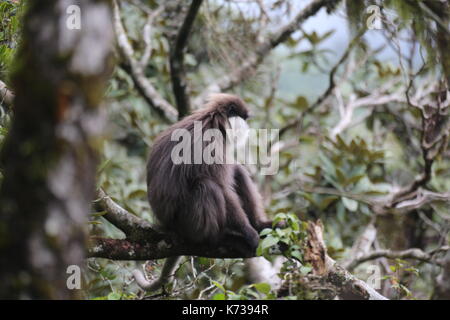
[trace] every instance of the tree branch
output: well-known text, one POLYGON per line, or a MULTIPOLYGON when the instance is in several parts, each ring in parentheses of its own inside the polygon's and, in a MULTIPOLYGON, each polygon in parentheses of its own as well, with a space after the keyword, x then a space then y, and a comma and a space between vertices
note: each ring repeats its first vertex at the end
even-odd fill
POLYGON ((348 266, 354 261, 360 257, 368 253, 369 252, 377 237, 377 231, 372 221, 364 230, 359 237, 355 240, 348 257, 339 263, 345 268, 349 270, 348 266))
POLYGON ((175 121, 178 116, 177 110, 167 101, 160 95, 146 76, 141 64, 134 57, 134 51, 129 41, 126 33, 121 21, 119 7, 116 0, 112 1, 114 13, 114 25, 117 44, 121 55, 125 61, 126 66, 124 69, 128 71, 137 89, 149 105, 157 111, 161 115, 171 122, 175 121))
POLYGON ((338 61, 334 65, 331 70, 329 74, 329 84, 326 90, 303 112, 296 118, 280 129, 279 137, 283 136, 288 130, 296 127, 301 122, 303 118, 303 114, 317 108, 321 105, 330 97, 334 90, 336 86, 335 76, 338 69, 342 64, 346 61, 354 47, 359 44, 359 41, 364 34, 366 30, 365 28, 360 30, 354 38, 350 42, 347 48, 338 61))
POLYGON ((341 0, 314 0, 296 15, 294 19, 282 27, 265 41, 259 44, 252 55, 247 60, 242 62, 240 67, 229 74, 225 75, 216 82, 209 85, 198 97, 195 101, 195 104, 200 104, 204 101, 208 94, 215 92, 219 92, 228 90, 234 86, 248 78, 254 71, 257 67, 271 51, 273 49, 285 41, 297 30, 299 25, 300 25, 310 17, 315 15, 322 7, 325 7, 338 4, 341 0))
POLYGON ((4 103, 6 106, 11 107, 13 103, 14 97, 14 93, 10 90, 9 90, 4 82, 0 80, 0 104, 4 103))
POLYGON ((128 238, 135 238, 139 239, 143 233, 147 238, 152 232, 156 233, 152 228, 151 224, 145 220, 138 217, 130 213, 126 210, 113 201, 102 189, 98 189, 96 195, 98 199, 95 201, 95 205, 98 210, 102 210, 107 212, 102 217, 125 233, 128 238))
POLYGON ((186 46, 189 35, 195 19, 203 0, 192 0, 192 2, 185 19, 177 35, 174 47, 170 55, 170 71, 173 91, 177 105, 178 113, 178 117, 181 118, 188 114, 190 109, 190 104, 189 97, 186 91, 187 84, 184 66, 184 54, 183 52, 186 46))
MULTIPOLYGON (((132 215, 118 205, 100 189, 98 194, 102 208, 108 211, 104 218, 128 233, 127 239, 111 239, 92 237, 89 244, 88 256, 118 260, 152 260, 178 256, 197 256, 213 258, 250 258, 256 256, 256 252, 251 253, 240 249, 242 245, 240 239, 230 236, 225 238, 219 247, 207 244, 189 244, 173 235, 160 233, 154 230, 147 222, 143 223, 141 219, 132 215), (138 228, 139 235, 134 234, 138 228)), ((323 227, 319 220, 319 223, 308 222, 308 239, 305 248, 305 261, 313 266, 314 276, 321 276, 324 280, 337 287, 337 291, 342 298, 349 299, 386 299, 365 283, 352 275, 328 256, 322 235, 323 227)))
POLYGON ((392 197, 390 202, 386 207, 398 207, 401 202, 409 199, 415 196, 420 187, 424 187, 432 178, 432 166, 435 159, 446 147, 450 134, 450 128, 449 124, 450 120, 448 108, 450 110, 450 90, 446 87, 440 88, 438 83, 430 87, 434 88, 433 92, 426 92, 417 98, 414 105, 420 109, 422 118, 422 134, 421 143, 422 155, 424 162, 423 172, 409 185, 396 192, 392 197))
POLYGON ((159 232, 147 221, 132 214, 113 201, 101 188, 97 192, 98 199, 94 202, 97 209, 106 211, 103 217, 109 222, 125 233, 127 239, 114 239, 92 238, 89 251, 90 256, 100 257, 115 260, 150 260, 182 255, 194 255, 207 257, 224 258, 247 258, 256 256, 242 250, 232 249, 240 247, 235 243, 239 240, 233 237, 225 238, 221 247, 204 245, 188 245, 183 241, 172 234, 159 232))
POLYGON ((151 260, 160 259, 177 256, 196 256, 214 258, 248 258, 255 257, 255 254, 244 254, 230 246, 224 245, 218 246, 197 245, 187 244, 184 242, 176 239, 172 236, 165 234, 160 234, 161 238, 157 241, 154 239, 149 240, 133 241, 126 239, 91 238, 89 249, 89 256, 94 257, 105 258, 115 260, 151 260))
POLYGON ((441 252, 445 252, 450 251, 450 246, 443 246, 432 251, 428 253, 420 249, 416 248, 411 248, 406 250, 400 251, 396 251, 384 249, 373 251, 356 259, 349 263, 347 269, 352 270, 362 263, 368 261, 380 258, 382 257, 390 259, 412 259, 434 264, 442 266, 442 263, 434 259, 434 255, 441 252))
POLYGON ((366 283, 358 279, 337 263, 327 254, 326 246, 323 239, 323 224, 319 221, 315 223, 313 222, 308 222, 308 232, 307 243, 305 253, 305 260, 313 266, 313 276, 320 276, 327 282, 335 287, 339 297, 344 299, 380 300, 386 300, 388 299, 380 294, 366 283))

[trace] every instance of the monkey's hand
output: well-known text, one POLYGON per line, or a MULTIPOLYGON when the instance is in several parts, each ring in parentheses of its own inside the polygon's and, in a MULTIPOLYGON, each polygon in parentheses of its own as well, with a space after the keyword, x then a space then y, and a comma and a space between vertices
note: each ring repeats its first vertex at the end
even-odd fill
POLYGON ((250 257, 254 257, 257 247, 258 247, 260 238, 258 233, 254 228, 249 228, 244 232, 238 232, 232 229, 225 231, 224 244, 231 247, 239 253, 243 258, 250 257))

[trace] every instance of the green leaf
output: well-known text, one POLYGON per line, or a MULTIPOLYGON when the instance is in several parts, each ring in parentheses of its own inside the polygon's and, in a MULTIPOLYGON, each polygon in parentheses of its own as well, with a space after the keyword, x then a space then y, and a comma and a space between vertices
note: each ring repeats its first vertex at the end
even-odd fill
POLYGON ((265 236, 271 233, 272 233, 273 230, 269 228, 267 228, 263 229, 260 233, 260 236, 265 236))
POLYGON ((225 300, 226 298, 225 294, 223 293, 219 293, 215 294, 212 298, 212 300, 225 300))
POLYGON ((345 185, 347 179, 346 178, 342 171, 338 168, 335 169, 336 173, 336 176, 338 181, 341 185, 345 185))
POLYGON ((342 197, 342 201, 345 207, 349 210, 355 212, 357 210, 358 206, 358 202, 352 199, 346 198, 347 197, 342 197))
POLYGON ((345 182, 345 186, 356 183, 360 180, 365 177, 365 174, 359 174, 361 175, 357 175, 352 177, 345 182))
POLYGON ((294 108, 302 111, 306 109, 308 106, 309 105, 307 99, 303 96, 298 96, 295 102, 296 103, 291 104, 294 108))
POLYGON ((270 291, 271 290, 271 286, 267 283, 256 283, 258 284, 254 284, 255 289, 256 289, 260 292, 267 295, 270 291))
POLYGON ((220 289, 224 292, 226 291, 222 284, 218 283, 217 281, 211 280, 211 283, 216 286, 216 287, 220 289))
POLYGON ((301 252, 298 250, 293 250, 291 253, 291 255, 292 257, 298 259, 296 260, 302 261, 302 257, 303 259, 301 252))
POLYGON ((93 225, 100 225, 103 223, 99 221, 89 221, 88 224, 93 225))
POLYGON ((107 300, 120 300, 121 298, 121 294, 120 294, 116 292, 111 292, 109 295, 108 293, 107 300))
POLYGON ((320 203, 319 201, 319 207, 321 210, 325 210, 329 205, 338 199, 338 197, 336 196, 328 196, 324 198, 323 199, 320 203))
POLYGON ((93 217, 100 217, 108 213, 107 211, 101 211, 99 212, 95 212, 91 214, 93 217))
POLYGON ((300 267, 300 271, 302 275, 306 275, 310 273, 312 270, 312 266, 308 265, 304 265, 300 267))
POLYGON ((230 300, 247 300, 247 298, 239 294, 236 294, 230 291, 228 294, 229 301, 230 300))
POLYGON ((146 198, 147 196, 147 194, 146 190, 140 189, 138 189, 132 192, 128 195, 128 198, 132 199, 133 198, 146 198))
POLYGON ((271 236, 269 236, 262 240, 261 245, 262 250, 264 250, 278 243, 279 239, 275 238, 271 236))

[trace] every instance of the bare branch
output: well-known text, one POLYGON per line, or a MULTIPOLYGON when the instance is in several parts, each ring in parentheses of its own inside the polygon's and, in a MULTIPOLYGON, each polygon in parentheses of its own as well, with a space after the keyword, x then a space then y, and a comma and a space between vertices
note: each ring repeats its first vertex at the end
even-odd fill
POLYGON ((434 202, 439 201, 443 201, 450 202, 450 192, 443 193, 439 193, 433 192, 426 190, 420 188, 416 193, 416 197, 411 199, 405 200, 396 204, 396 209, 403 211, 411 211, 420 208, 425 205, 434 202))
MULTIPOLYGON (((355 110, 361 107, 367 106, 373 109, 374 107, 387 104, 391 102, 406 102, 404 96, 399 89, 397 92, 390 94, 387 91, 395 85, 395 81, 386 83, 388 84, 366 96, 356 99, 352 99, 344 106, 342 106, 341 115, 341 119, 331 131, 330 135, 332 139, 335 139, 337 135, 341 133, 352 125, 353 121, 353 114, 355 110)), ((356 123, 359 123, 370 115, 365 115, 363 118, 359 119, 356 123)))
POLYGON ((97 257, 115 260, 151 260, 160 259, 177 256, 196 256, 214 258, 248 258, 256 256, 256 254, 245 254, 235 249, 238 244, 233 247, 229 245, 216 246, 198 245, 187 244, 183 241, 177 240, 169 235, 161 234, 161 238, 157 241, 154 239, 147 241, 133 241, 126 239, 91 238, 89 253, 89 257, 97 257))
POLYGON ((188 114, 190 109, 190 104, 189 97, 186 91, 187 84, 186 81, 186 77, 184 67, 184 54, 183 52, 186 46, 189 35, 195 19, 203 0, 192 0, 192 2, 185 19, 177 35, 174 47, 170 55, 170 70, 173 90, 178 110, 178 117, 181 118, 188 114))
POLYGON ((145 44, 146 45, 143 53, 139 62, 141 68, 145 68, 147 66, 152 54, 152 50, 153 50, 151 38, 152 32, 152 25, 156 17, 163 11, 164 7, 163 5, 156 10, 148 14, 147 21, 144 27, 142 37, 145 44))
POLYGON ((432 251, 428 253, 422 250, 417 248, 413 248, 401 251, 396 251, 385 249, 377 250, 369 253, 360 257, 349 263, 347 269, 352 270, 361 263, 372 260, 377 259, 382 257, 390 259, 412 259, 434 264, 442 266, 442 263, 436 260, 434 256, 438 253, 450 251, 450 246, 443 246, 432 251))
POLYGON ((225 75, 216 82, 209 85, 198 97, 195 101, 196 105, 201 103, 210 93, 224 91, 228 90, 251 76, 257 67, 271 51, 273 49, 285 41, 297 30, 299 26, 310 17, 315 15, 320 9, 326 6, 336 4, 340 2, 340 0, 314 0, 296 15, 293 20, 283 26, 276 32, 263 42, 257 45, 252 55, 247 60, 242 62, 240 67, 229 74, 225 75))
POLYGON ((393 207, 397 206, 401 202, 409 199, 415 196, 418 189, 425 186, 430 180, 432 176, 432 166, 435 159, 445 148, 448 143, 450 132, 450 128, 449 124, 450 120, 449 114, 450 104, 450 91, 446 87, 443 89, 438 87, 439 83, 429 87, 434 88, 434 94, 431 92, 417 92, 414 105, 418 106, 422 116, 422 134, 421 145, 424 164, 423 172, 409 185, 403 188, 392 196, 392 200, 387 206, 393 207))
POLYGON ((114 24, 117 42, 120 53, 124 59, 126 64, 126 69, 130 74, 138 90, 150 106, 167 119, 172 122, 176 120, 178 116, 177 110, 167 101, 160 95, 146 76, 141 65, 134 57, 134 51, 129 41, 126 33, 121 21, 119 7, 116 0, 112 1, 114 13, 114 24))
POLYGON ((358 44, 360 39, 365 33, 366 29, 361 29, 358 33, 350 42, 347 48, 340 58, 335 64, 332 68, 329 74, 329 84, 326 90, 317 98, 315 102, 311 105, 295 119, 282 128, 281 128, 279 133, 280 137, 289 130, 296 127, 300 123, 303 118, 303 114, 317 108, 329 98, 333 92, 336 86, 335 75, 338 69, 347 59, 354 47, 358 44))
POLYGON ((0 80, 0 104, 5 103, 5 105, 9 107, 12 106, 14 98, 14 93, 10 90, 7 87, 5 83, 0 80))
POLYGON ((359 237, 355 240, 348 258, 341 262, 340 263, 344 268, 348 269, 350 263, 369 252, 376 239, 377 235, 377 231, 373 223, 370 223, 365 229, 359 237))
POLYGON ((153 231, 151 224, 145 220, 138 217, 130 213, 124 209, 116 203, 100 188, 97 192, 97 198, 98 198, 95 202, 95 204, 98 209, 106 211, 103 217, 126 234, 128 238, 131 237, 136 236, 136 233, 142 233, 143 230, 146 236, 153 231))

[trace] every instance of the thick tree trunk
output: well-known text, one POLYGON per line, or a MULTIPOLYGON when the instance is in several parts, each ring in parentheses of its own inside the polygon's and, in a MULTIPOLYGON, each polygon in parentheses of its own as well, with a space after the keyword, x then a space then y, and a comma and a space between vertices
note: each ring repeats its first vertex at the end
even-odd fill
POLYGON ((110 10, 108 1, 87 0, 83 1, 46 0, 42 1, 30 1, 24 24, 23 41, 16 60, 16 71, 12 81, 15 94, 13 123, 0 156, 3 179, 0 192, 0 298, 69 299, 81 297, 80 290, 72 290, 67 288, 68 266, 75 265, 82 267, 85 250, 85 229, 91 201, 94 196, 96 161, 96 149, 99 143, 103 118, 99 105, 105 84, 110 72, 113 35, 110 10), (81 18, 81 29, 77 29, 77 17, 81 18))

